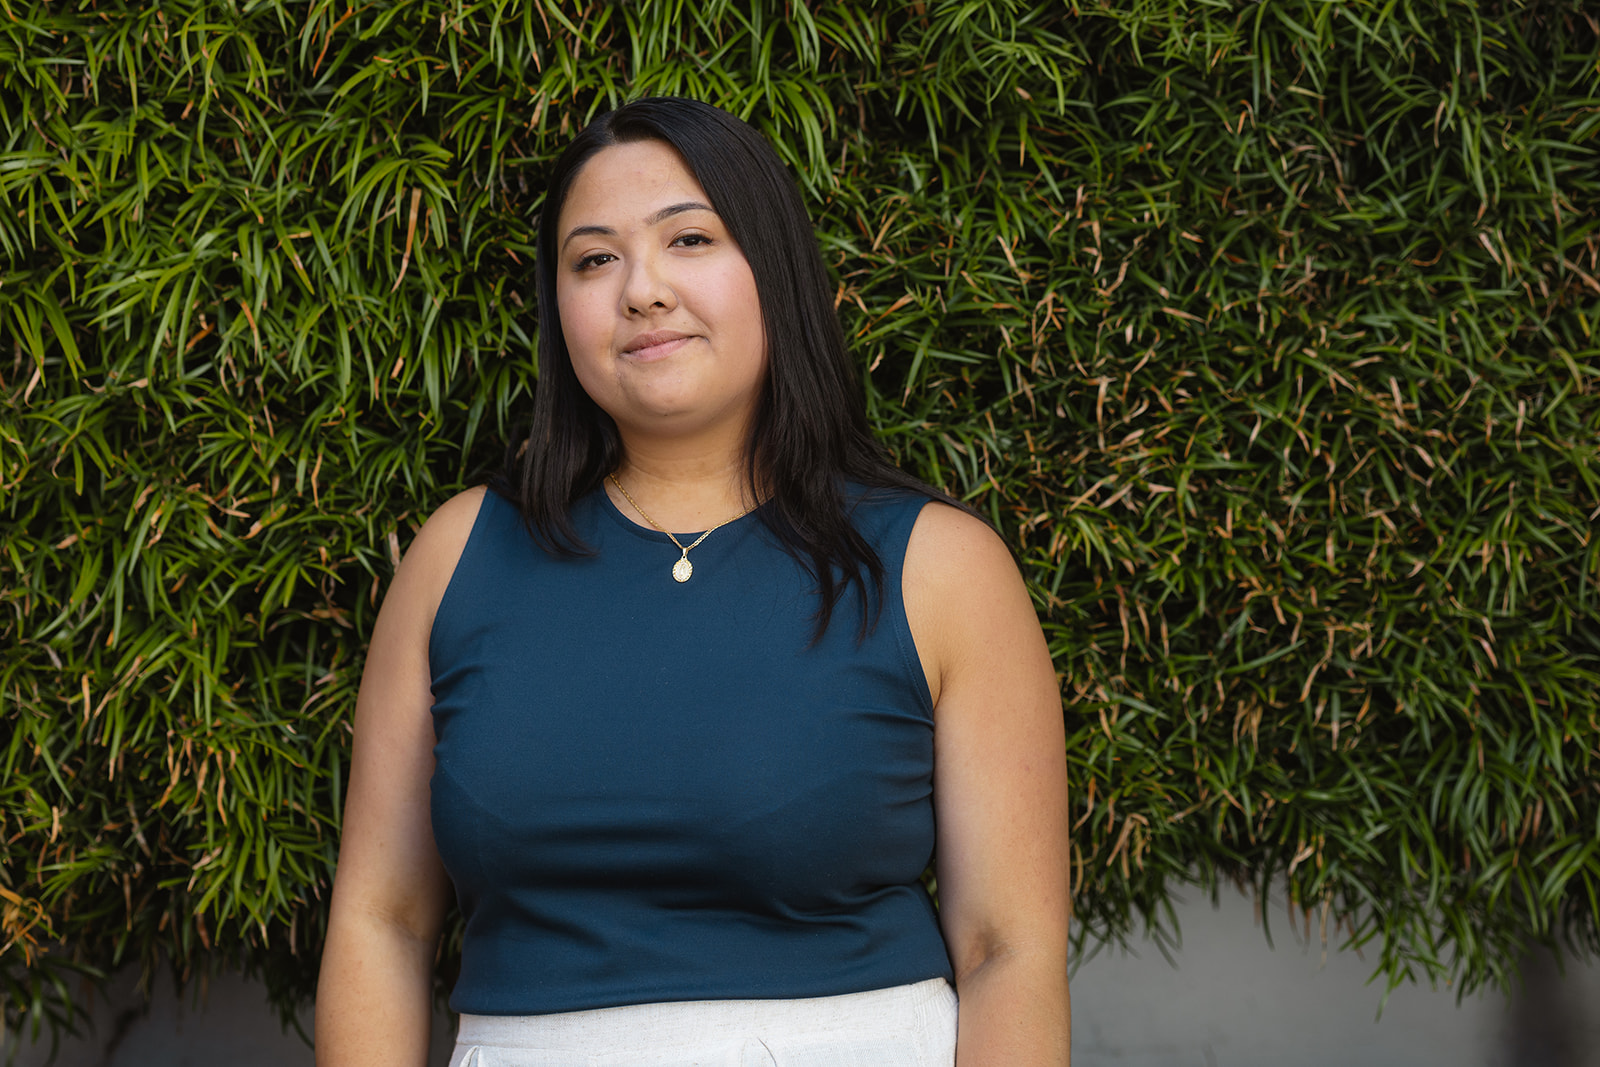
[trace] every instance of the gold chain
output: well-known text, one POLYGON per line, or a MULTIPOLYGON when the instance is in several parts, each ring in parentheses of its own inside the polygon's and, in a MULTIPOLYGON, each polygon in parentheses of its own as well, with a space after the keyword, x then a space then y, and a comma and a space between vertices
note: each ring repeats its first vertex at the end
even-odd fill
POLYGON ((672 532, 667 530, 654 520, 634 499, 613 473, 607 476, 634 509, 653 527, 664 534, 680 549, 681 557, 673 566, 672 573, 675 580, 681 583, 688 581, 693 572, 693 565, 688 559, 689 551, 701 544, 712 532, 750 513, 754 508, 748 508, 744 511, 706 530, 693 542, 685 547, 672 532))

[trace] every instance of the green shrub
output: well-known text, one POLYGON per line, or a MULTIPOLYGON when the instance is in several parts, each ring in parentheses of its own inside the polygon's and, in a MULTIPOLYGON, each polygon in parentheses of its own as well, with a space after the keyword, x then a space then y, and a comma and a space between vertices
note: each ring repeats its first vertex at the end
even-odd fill
POLYGON ((907 5, 394 1, 382 4, 0 0, 0 642, 1 962, 7 1031, 61 1018, 82 973, 168 959, 181 976, 222 963, 262 973, 286 1011, 309 995, 316 973, 362 649, 395 559, 429 509, 491 468, 531 396, 532 225, 552 155, 593 112, 640 93, 692 94, 749 117, 774 138, 806 188, 881 437, 904 464, 991 515, 1023 561, 1062 676, 1073 779, 1078 932, 1093 940, 1173 927, 1166 896, 1178 885, 1287 884, 1297 918, 1338 943, 1374 945, 1385 978, 1502 984, 1529 943, 1600 948, 1600 466, 1599 234, 1600 24, 1574 0, 1486 5, 1430 0, 1104 6, 927 0, 907 5))

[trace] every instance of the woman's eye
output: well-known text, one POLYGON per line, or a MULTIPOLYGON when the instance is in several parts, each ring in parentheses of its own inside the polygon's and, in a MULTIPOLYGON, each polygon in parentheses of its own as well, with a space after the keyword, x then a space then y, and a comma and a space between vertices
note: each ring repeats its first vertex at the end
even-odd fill
POLYGON ((573 271, 584 271, 604 264, 615 258, 611 253, 593 253, 580 258, 573 266, 573 271))
POLYGON ((708 245, 712 243, 711 238, 706 235, 694 233, 681 235, 675 239, 673 243, 677 245, 690 247, 702 245, 708 245))

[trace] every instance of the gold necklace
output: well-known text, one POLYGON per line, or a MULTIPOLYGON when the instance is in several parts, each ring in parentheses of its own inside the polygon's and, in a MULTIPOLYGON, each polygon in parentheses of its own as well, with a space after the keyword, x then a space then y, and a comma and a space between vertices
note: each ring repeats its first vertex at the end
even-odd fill
POLYGON ((686 546, 679 541, 674 534, 664 528, 645 512, 612 473, 607 476, 636 511, 653 527, 659 531, 666 534, 681 551, 681 558, 673 565, 672 576, 679 583, 687 582, 693 574, 693 566, 688 557, 689 551, 701 544, 712 532, 750 513, 754 508, 749 508, 735 516, 706 530, 692 543, 686 546))

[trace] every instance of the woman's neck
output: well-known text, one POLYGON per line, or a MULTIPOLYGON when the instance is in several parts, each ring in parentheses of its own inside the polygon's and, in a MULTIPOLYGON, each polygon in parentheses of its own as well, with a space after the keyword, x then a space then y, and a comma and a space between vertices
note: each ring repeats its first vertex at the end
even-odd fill
POLYGON ((605 489, 623 514, 644 526, 654 523, 671 532, 688 532, 709 529, 751 509, 760 501, 751 498, 742 455, 635 446, 627 449, 614 476, 627 493, 620 494, 608 478, 605 489))

